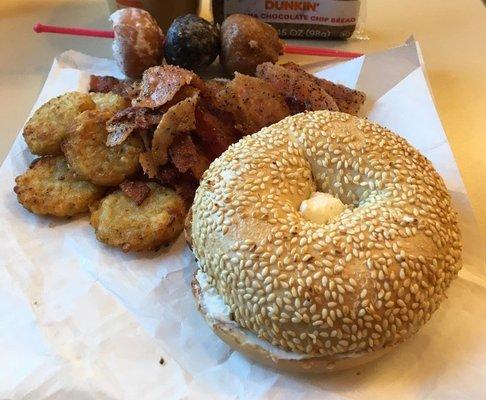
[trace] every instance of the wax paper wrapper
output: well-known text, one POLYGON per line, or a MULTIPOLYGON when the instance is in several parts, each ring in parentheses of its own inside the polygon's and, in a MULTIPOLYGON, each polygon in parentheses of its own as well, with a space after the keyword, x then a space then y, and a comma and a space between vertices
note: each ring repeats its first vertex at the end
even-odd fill
MULTIPOLYGON (((486 286, 484 250, 461 178, 436 111, 428 86, 419 49, 413 40, 406 45, 315 71, 317 75, 366 91, 368 98, 364 111, 370 120, 380 123, 406 138, 432 161, 446 182, 459 215, 464 242, 464 268, 448 292, 448 296, 431 320, 417 335, 380 360, 361 368, 323 376, 302 376, 278 373, 251 362, 229 348, 212 333, 196 310, 190 288, 190 280, 196 264, 182 237, 167 250, 149 254, 126 254, 98 242, 86 216, 70 220, 56 220, 32 215, 19 205, 13 192, 14 178, 25 170, 32 159, 21 136, 17 138, 0 171, 0 399, 258 399, 435 399, 484 398, 486 391, 486 286)), ((87 90, 89 73, 120 75, 113 62, 68 51, 55 61, 34 109, 52 97, 73 90, 87 90)))

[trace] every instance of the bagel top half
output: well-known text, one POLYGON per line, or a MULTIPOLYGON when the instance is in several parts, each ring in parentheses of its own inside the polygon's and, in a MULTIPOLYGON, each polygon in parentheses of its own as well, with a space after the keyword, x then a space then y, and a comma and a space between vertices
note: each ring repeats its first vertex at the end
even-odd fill
POLYGON ((429 161, 402 138, 369 121, 338 112, 318 111, 292 116, 239 141, 214 161, 204 175, 193 204, 189 234, 194 253, 209 282, 229 306, 235 322, 275 346, 288 351, 306 355, 331 357, 358 356, 394 345, 408 338, 429 319, 444 297, 447 288, 461 267, 461 243, 455 212, 451 209, 450 198, 442 180, 429 161), (304 217, 298 208, 316 192, 330 193, 344 204, 344 210, 325 223, 317 223, 304 217))

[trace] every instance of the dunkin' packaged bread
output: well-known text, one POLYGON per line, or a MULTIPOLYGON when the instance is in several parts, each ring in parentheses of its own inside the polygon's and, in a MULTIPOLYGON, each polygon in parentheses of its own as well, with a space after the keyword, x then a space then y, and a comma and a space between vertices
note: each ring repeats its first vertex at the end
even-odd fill
POLYGON ((274 26, 279 31, 279 36, 284 38, 335 39, 348 39, 356 29, 362 1, 356 0, 309 0, 305 1, 293 0, 212 0, 213 13, 215 22, 220 23, 229 15, 237 13, 250 15, 274 26))

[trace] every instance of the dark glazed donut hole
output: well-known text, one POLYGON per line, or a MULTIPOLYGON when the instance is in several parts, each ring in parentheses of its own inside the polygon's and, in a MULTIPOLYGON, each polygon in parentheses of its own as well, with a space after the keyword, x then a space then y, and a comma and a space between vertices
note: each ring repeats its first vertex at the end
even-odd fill
POLYGON ((167 62, 187 69, 196 70, 208 66, 215 60, 219 53, 220 49, 220 44, 219 31, 217 27, 200 17, 193 14, 188 14, 175 19, 167 32, 165 44, 165 57, 167 62))

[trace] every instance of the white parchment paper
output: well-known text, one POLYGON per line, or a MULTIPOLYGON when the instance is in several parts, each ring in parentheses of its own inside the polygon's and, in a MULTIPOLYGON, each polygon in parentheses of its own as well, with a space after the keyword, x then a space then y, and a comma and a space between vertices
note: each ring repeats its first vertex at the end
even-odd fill
MULTIPOLYGON (((435 108, 428 86, 419 49, 412 40, 407 45, 318 70, 316 75, 365 90, 369 96, 365 109, 370 119, 384 125, 406 138, 432 161, 445 180, 459 214, 464 243, 464 268, 450 289, 449 296, 429 323, 413 338, 377 362, 361 368, 319 377, 280 374, 253 363, 231 350, 213 334, 195 309, 189 283, 195 264, 181 237, 168 251, 151 254, 125 254, 97 242, 86 216, 67 221, 39 217, 27 212, 19 205, 13 192, 14 178, 25 170, 32 159, 21 136, 17 138, 0 171, 0 399, 264 399, 486 399, 486 278, 484 249, 461 178, 435 108)), ((52 97, 73 90, 86 90, 89 73, 120 75, 112 61, 94 58, 69 50, 55 61, 34 109, 52 97)))

